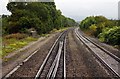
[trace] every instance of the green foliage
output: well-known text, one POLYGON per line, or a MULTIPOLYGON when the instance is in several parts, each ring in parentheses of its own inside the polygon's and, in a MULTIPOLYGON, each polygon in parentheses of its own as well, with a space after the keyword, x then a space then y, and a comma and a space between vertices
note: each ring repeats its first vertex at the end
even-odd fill
POLYGON ((118 24, 119 27, 120 25, 120 20, 118 20, 116 24, 118 24))
POLYGON ((92 35, 96 35, 95 34, 97 30, 97 26, 94 24, 89 27, 89 28, 92 32, 91 31, 92 35))
POLYGON ((97 26, 94 24, 90 26, 89 29, 94 31, 95 33, 96 31, 97 26))
POLYGON ((104 29, 102 33, 100 33, 99 37, 100 41, 105 42, 109 44, 116 45, 120 45, 120 27, 119 26, 115 26, 111 28, 108 28, 104 29))
POLYGON ((2 55, 2 58, 3 57, 14 51, 19 49, 23 47, 32 41, 36 41, 38 39, 36 38, 26 36, 23 34, 13 34, 15 35, 11 34, 13 35, 9 35, 5 37, 3 37, 3 43, 2 54, 1 53, 0 55, 2 55), (18 41, 18 39, 19 39, 19 40, 18 41))
POLYGON ((31 41, 37 40, 35 38, 29 37, 26 34, 32 29, 36 30, 38 34, 43 35, 45 35, 50 32, 54 29, 61 29, 61 28, 74 26, 74 25, 76 22, 72 19, 66 17, 62 15, 61 11, 56 9, 55 3, 53 2, 21 2, 11 2, 7 4, 7 8, 12 14, 9 16, 7 16, 3 15, 2 18, 3 27, 2 29, 4 38, 3 39, 3 56, 26 45, 31 41))
POLYGON ((105 42, 109 44, 116 45, 120 45, 120 27, 118 26, 119 24, 119 19, 118 21, 116 20, 109 20, 106 18, 102 16, 92 16, 85 18, 80 24, 80 28, 84 30, 87 30, 89 33, 90 34, 94 36, 99 38, 100 41, 105 42))
POLYGON ((86 18, 80 23, 80 28, 83 29, 88 29, 92 24, 96 24, 96 25, 100 23, 108 21, 107 18, 106 18, 102 16, 97 16, 93 17, 95 16, 91 16, 86 18))
POLYGON ((56 29, 61 29, 59 28, 64 27, 73 26, 76 22, 72 19, 66 17, 61 14, 60 10, 56 10, 56 7, 54 2, 49 2, 45 3, 41 2, 23 2, 25 3, 21 2, 17 3, 18 2, 11 2, 7 4, 7 9, 13 14, 6 19, 8 20, 3 20, 6 25, 2 25, 6 28, 3 28, 4 34, 9 34, 21 32, 22 33, 26 33, 26 29, 35 28, 35 30, 36 30, 38 34, 43 34, 48 33, 55 28, 56 29))
POLYGON ((83 29, 89 30, 93 33, 90 34, 93 34, 96 38, 99 34, 100 33, 101 33, 103 28, 107 26, 108 26, 107 23, 109 20, 106 18, 102 16, 92 16, 85 18, 85 20, 83 20, 80 24, 80 28, 83 29), (92 29, 91 27, 92 25, 96 25, 94 26, 95 28, 92 29), (96 26, 97 27, 95 27, 95 26, 96 26), (90 30, 90 28, 91 28, 91 29, 90 30), (94 30, 95 30, 95 31, 94 32, 94 30))

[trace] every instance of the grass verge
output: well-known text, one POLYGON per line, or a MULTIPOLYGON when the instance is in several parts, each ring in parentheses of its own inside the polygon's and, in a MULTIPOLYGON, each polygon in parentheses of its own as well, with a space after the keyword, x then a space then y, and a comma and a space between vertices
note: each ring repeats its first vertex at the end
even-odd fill
POLYGON ((21 39, 17 39, 13 37, 8 39, 8 38, 3 37, 3 41, 2 50, 2 55, 1 53, 2 57, 2 58, 10 53, 19 49, 29 44, 30 42, 35 41, 38 39, 36 38, 35 38, 27 36, 28 37, 25 37, 21 39))
MULTIPOLYGON (((1 49, 3 50, 0 50, 0 56, 3 58, 9 54, 15 51, 20 49, 21 48, 22 48, 27 45, 31 42, 33 41, 37 41, 38 38, 34 38, 26 35, 24 34, 16 33, 18 34, 13 34, 7 35, 2 38, 3 41, 1 42, 3 42, 2 45, 1 49)), ((65 30, 69 28, 62 28, 58 30, 57 29, 53 29, 50 33, 50 34, 45 34, 39 35, 43 37, 48 37, 49 35, 53 33, 60 32, 64 31, 65 30)))

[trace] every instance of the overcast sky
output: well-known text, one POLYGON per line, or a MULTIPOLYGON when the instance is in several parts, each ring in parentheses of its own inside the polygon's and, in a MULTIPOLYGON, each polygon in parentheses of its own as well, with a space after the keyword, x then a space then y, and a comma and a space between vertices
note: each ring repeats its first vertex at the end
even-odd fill
MULTIPOLYGON (((70 17, 76 20, 77 21, 79 21, 83 19, 88 16, 97 15, 102 15, 107 17, 108 18, 113 19, 117 19, 118 17, 118 1, 120 1, 120 0, 55 0, 55 3, 57 7, 57 9, 60 9, 63 14, 64 15, 68 17, 70 17)), ((11 13, 7 11, 6 6, 8 2, 8 0, 1 0, 0 5, 0 14, 9 14, 11 13)))

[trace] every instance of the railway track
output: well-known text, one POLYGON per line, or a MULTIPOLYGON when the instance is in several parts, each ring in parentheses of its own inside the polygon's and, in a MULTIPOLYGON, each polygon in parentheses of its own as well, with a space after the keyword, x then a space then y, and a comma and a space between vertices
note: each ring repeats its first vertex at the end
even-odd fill
POLYGON ((120 63, 120 58, 119 58, 116 56, 112 54, 111 53, 100 46, 92 41, 88 38, 80 34, 80 31, 79 33, 78 28, 75 29, 76 38, 81 41, 82 41, 83 44, 92 52, 93 52, 94 56, 100 61, 98 62, 101 62, 103 66, 104 64, 104 66, 109 72, 113 74, 113 78, 114 77, 120 78, 120 73, 119 69, 120 63))
POLYGON ((49 79, 53 79, 57 77, 57 76, 61 78, 66 78, 66 67, 65 62, 66 64, 65 60, 66 46, 66 35, 67 31, 64 32, 64 33, 59 36, 59 37, 55 42, 50 50, 48 54, 44 60, 35 77, 35 79, 44 78, 49 79), (61 71, 62 69, 61 73, 59 72, 58 72, 58 68, 62 68, 61 71), (61 59, 62 58, 63 58, 62 61, 62 63, 60 63, 61 59), (63 75, 59 75, 59 73, 61 74, 63 75))
MULTIPOLYGON (((34 75, 34 79, 46 78, 46 79, 63 78, 65 79, 66 77, 66 57, 65 59, 66 55, 66 39, 67 31, 64 31, 57 39, 52 46, 47 55, 44 59, 44 60, 38 69, 39 70, 35 70, 37 71, 36 75, 34 75)), ((75 37, 84 44, 85 44, 85 45, 94 55, 104 66, 109 72, 113 74, 113 77, 120 77, 119 67, 117 66, 120 66, 120 59, 116 56, 112 54, 111 53, 100 46, 81 34, 79 33, 78 29, 79 28, 75 29, 75 35, 76 35, 75 37)), ((39 52, 37 51, 41 49, 39 49, 37 50, 26 59, 19 65, 12 70, 11 72, 6 75, 3 79, 9 78, 13 73, 25 63, 35 54, 37 53, 35 52, 39 52)))
MULTIPOLYGON (((66 46, 66 37, 67 31, 63 31, 65 32, 62 32, 58 38, 56 40, 52 46, 46 57, 43 62, 37 73, 34 77, 34 79, 44 78, 48 79, 52 79, 50 78, 54 79, 56 76, 65 78, 66 76, 66 70, 65 66, 66 68, 65 61, 66 46), (60 68, 61 68, 63 69, 60 69, 64 71, 58 72, 59 67, 60 68), (63 74, 61 75, 58 74, 63 74), (61 62, 63 63, 60 63, 61 62)), ((24 66, 24 62, 25 64, 31 57, 37 53, 40 49, 37 50, 32 54, 28 57, 21 63, 12 70, 6 75, 1 79, 4 79, 11 78, 11 75, 15 73, 23 64, 24 66)))
POLYGON ((94 42, 87 37, 86 38, 84 34, 81 34, 82 36, 91 42, 99 48, 108 54, 112 57, 117 61, 120 62, 120 58, 109 51, 104 48, 98 44, 94 42))

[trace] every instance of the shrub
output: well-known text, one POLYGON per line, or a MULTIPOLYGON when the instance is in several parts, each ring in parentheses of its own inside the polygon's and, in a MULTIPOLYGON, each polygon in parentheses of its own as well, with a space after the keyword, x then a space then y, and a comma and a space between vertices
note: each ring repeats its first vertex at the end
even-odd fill
POLYGON ((120 27, 116 26, 115 26, 111 28, 108 28, 104 29, 102 33, 100 33, 99 37, 100 41, 105 42, 109 44, 116 45, 120 45, 120 27))
POLYGON ((91 25, 96 24, 96 25, 103 22, 107 22, 109 20, 103 16, 92 16, 85 18, 80 24, 80 28, 83 29, 88 29, 91 25))

